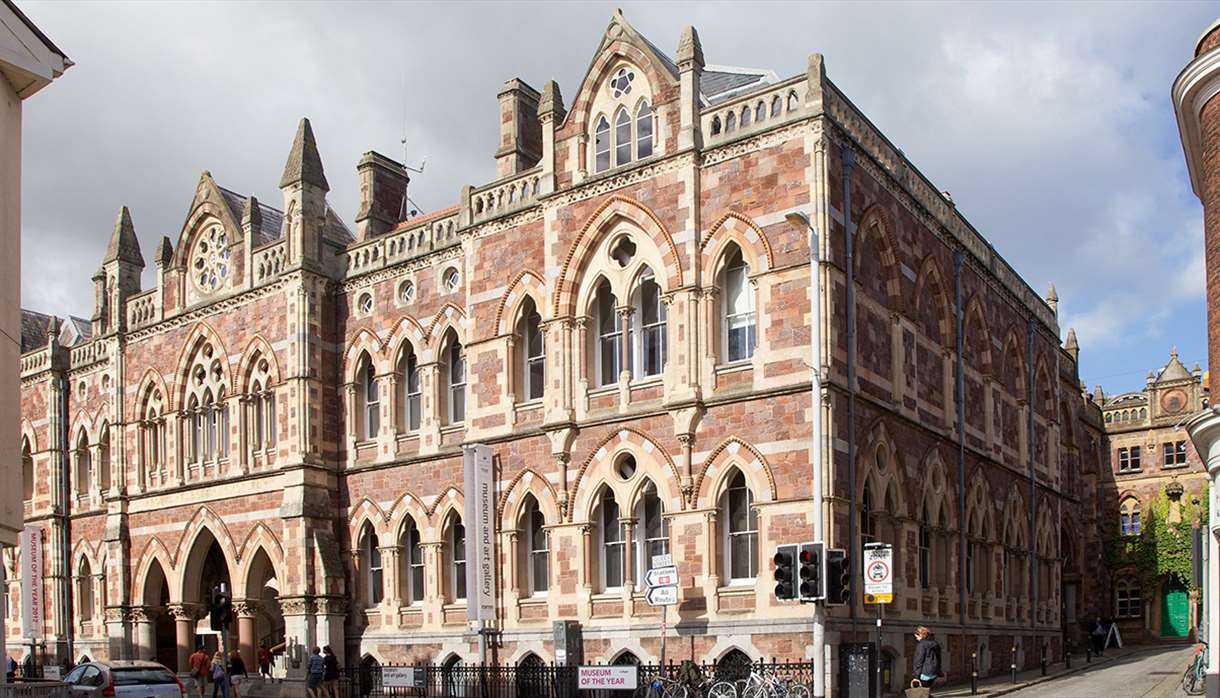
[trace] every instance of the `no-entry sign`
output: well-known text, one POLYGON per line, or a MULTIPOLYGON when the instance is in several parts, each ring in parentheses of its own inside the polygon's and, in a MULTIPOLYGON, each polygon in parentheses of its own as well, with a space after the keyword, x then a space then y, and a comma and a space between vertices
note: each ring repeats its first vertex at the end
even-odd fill
POLYGON ((892 579, 892 546, 886 544, 874 543, 865 545, 864 554, 864 603, 881 604, 893 603, 892 579))

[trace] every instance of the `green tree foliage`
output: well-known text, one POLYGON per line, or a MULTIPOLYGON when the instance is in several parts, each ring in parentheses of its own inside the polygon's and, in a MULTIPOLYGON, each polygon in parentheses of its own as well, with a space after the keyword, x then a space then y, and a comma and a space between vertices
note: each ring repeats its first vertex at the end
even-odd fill
POLYGON ((1105 557, 1107 565, 1111 570, 1122 569, 1130 570, 1138 575, 1142 586, 1152 587, 1162 578, 1172 579, 1193 591, 1192 578, 1192 523, 1197 520, 1206 525, 1208 517, 1206 492, 1196 495, 1188 492, 1182 495, 1176 504, 1179 514, 1176 522, 1171 522, 1169 514, 1175 505, 1163 488, 1156 498, 1141 505, 1141 530, 1139 535, 1123 536, 1118 530, 1105 541, 1105 557), (1191 500, 1197 497, 1200 503, 1196 504, 1191 500))

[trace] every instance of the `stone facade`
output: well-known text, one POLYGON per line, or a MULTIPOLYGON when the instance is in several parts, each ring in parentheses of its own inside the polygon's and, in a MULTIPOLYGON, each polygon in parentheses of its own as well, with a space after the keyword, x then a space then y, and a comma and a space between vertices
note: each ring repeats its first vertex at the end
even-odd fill
MULTIPOLYGON (((158 245, 154 288, 138 288, 143 261, 128 213, 120 214, 99 280, 91 337, 67 348, 48 331, 23 355, 23 432, 35 475, 27 516, 50 532, 48 594, 93 600, 91 615, 52 608, 53 640, 73 639, 75 652, 183 659, 206 588, 227 580, 240 603, 239 642, 246 652, 263 640, 345 647, 347 662, 477 661, 465 600, 463 445, 486 443, 494 452, 497 618, 492 625, 495 660, 554 659, 551 620, 579 621, 586 661, 658 658, 660 619, 639 588, 651 554, 669 551, 680 569, 680 602, 670 619, 669 658, 809 658, 809 608, 774 600, 770 557, 775 545, 810 538, 810 326, 818 321, 827 393, 823 402, 829 538, 859 555, 852 536, 895 543, 897 588, 884 639, 887 660, 906 666, 914 623, 930 625, 945 643, 944 668, 961 678, 978 650, 984 673, 1006 670, 1014 646, 1021 665, 1035 666, 1043 642, 1058 657, 1066 619, 1105 606, 1104 591, 1081 576, 1100 564, 1101 415, 1079 386, 1076 349, 1061 346, 1054 299, 1041 299, 827 78, 820 54, 796 77, 706 65, 695 30, 687 28, 672 60, 615 13, 570 106, 552 81, 539 92, 515 79, 501 91, 497 181, 464 189, 456 206, 402 220, 406 170, 373 152, 359 162, 363 198, 354 235, 325 204, 328 186, 308 122, 301 122, 281 184, 281 210, 225 190, 204 173, 178 240, 158 245), (811 279, 809 235, 784 221, 794 210, 807 213, 819 232, 817 278, 811 279), (810 281, 821 288, 821 306, 810 310, 810 281)), ((831 611, 831 644, 870 638, 873 618, 857 590, 851 605, 831 611)))

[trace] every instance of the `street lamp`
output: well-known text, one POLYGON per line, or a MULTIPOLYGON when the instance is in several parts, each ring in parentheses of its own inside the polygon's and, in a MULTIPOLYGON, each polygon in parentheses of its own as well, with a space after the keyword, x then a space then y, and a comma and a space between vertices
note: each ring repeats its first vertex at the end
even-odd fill
MULTIPOLYGON (((823 476, 822 453, 823 430, 822 421, 822 401, 820 299, 820 255, 817 231, 806 214, 798 209, 785 214, 785 221, 795 229, 808 234, 810 278, 810 349, 811 395, 812 399, 810 456, 812 473, 813 521, 813 542, 818 543, 824 542, 823 513, 823 476)), ((813 645, 814 675, 813 698, 826 698, 826 679, 825 672, 827 665, 825 638, 825 607, 821 601, 814 601, 813 645)))

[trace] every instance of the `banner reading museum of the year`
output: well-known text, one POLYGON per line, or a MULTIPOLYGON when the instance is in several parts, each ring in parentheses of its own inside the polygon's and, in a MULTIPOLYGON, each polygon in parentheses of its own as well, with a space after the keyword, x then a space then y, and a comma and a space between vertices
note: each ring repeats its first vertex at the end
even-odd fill
POLYGON ((491 448, 476 443, 464 448, 464 485, 465 507, 464 522, 466 534, 466 582, 468 601, 468 620, 494 620, 496 599, 495 504, 495 483, 491 448))
POLYGON ((22 610, 22 635, 26 638, 41 638, 44 632, 44 607, 42 573, 42 530, 34 526, 25 526, 20 535, 22 610))

